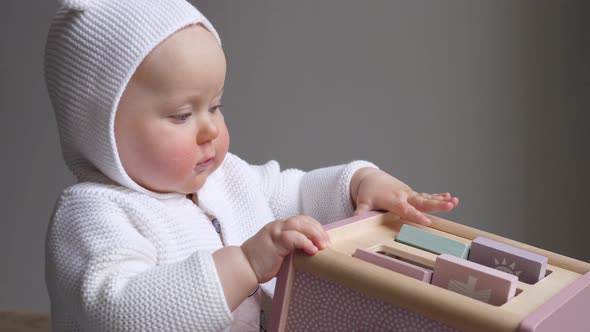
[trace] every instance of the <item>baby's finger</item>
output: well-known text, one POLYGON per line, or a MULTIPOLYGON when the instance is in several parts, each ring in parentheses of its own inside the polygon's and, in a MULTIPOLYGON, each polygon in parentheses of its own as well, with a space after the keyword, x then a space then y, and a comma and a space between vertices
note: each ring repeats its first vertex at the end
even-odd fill
POLYGON ((443 196, 435 194, 421 193, 416 195, 415 196, 415 197, 422 198, 426 200, 440 201, 441 202, 448 200, 448 198, 446 198, 443 196))
POLYGON ((454 208, 454 204, 449 201, 438 200, 432 199, 427 199, 421 196, 417 195, 408 199, 408 202, 413 206, 420 211, 426 212, 448 211, 454 208))
POLYGON ((452 205, 455 207, 458 205, 459 201, 458 197, 454 197, 449 193, 444 193, 446 194, 441 194, 445 199, 445 200, 450 202, 454 204, 452 205))
POLYGON ((444 196, 436 194, 420 193, 415 196, 430 200, 434 200, 443 201, 447 199, 444 196))
POLYGON ((436 194, 422 193, 417 194, 421 197, 428 199, 444 201, 448 201, 453 200, 451 199, 454 198, 449 195, 436 194))
POLYGON ((303 215, 300 215, 289 218, 285 221, 284 230, 294 230, 299 232, 305 235, 312 241, 320 248, 325 248, 330 246, 330 241, 328 235, 319 221, 315 220, 315 219, 308 216, 303 215))
POLYGON ((291 252, 296 249, 301 249, 308 254, 313 255, 319 250, 309 238, 303 234, 297 231, 293 230, 287 230, 282 232, 280 237, 281 245, 286 251, 291 252))
POLYGON ((459 200, 457 197, 453 197, 449 195, 434 194, 422 193, 421 193, 417 195, 419 196, 428 199, 437 201, 441 201, 448 202, 452 203, 453 207, 457 206, 459 202, 459 200))
POLYGON ((430 219, 425 215, 410 204, 406 202, 400 202, 396 207, 393 212, 398 214, 403 219, 425 225, 430 225, 431 223, 430 219))

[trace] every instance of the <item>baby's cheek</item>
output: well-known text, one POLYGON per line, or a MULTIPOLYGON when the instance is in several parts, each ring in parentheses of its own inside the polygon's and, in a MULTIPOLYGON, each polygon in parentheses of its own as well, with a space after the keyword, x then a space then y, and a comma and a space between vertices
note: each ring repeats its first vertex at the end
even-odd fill
POLYGON ((157 162, 162 173, 166 175, 168 182, 173 182, 182 181, 182 177, 185 177, 193 171, 195 164, 195 156, 194 147, 187 147, 180 145, 163 147, 162 151, 158 155, 158 160, 157 162))
POLYGON ((229 133, 224 123, 223 122, 223 126, 220 126, 220 132, 218 137, 216 140, 216 156, 220 164, 222 162, 225 156, 228 152, 229 151, 230 139, 229 133))

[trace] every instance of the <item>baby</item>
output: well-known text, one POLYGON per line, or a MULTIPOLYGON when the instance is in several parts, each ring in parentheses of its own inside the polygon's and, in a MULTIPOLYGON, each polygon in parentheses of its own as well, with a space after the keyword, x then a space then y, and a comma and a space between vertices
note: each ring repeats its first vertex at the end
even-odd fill
POLYGON ((273 280, 285 256, 298 248, 311 255, 331 245, 321 225, 373 210, 391 210, 405 219, 427 225, 431 222, 422 212, 449 211, 458 204, 458 199, 448 194, 418 193, 370 163, 362 161, 305 172, 293 169, 281 170, 276 161, 254 166, 228 152, 230 138, 221 110, 226 70, 226 62, 217 32, 206 18, 185 0, 63 0, 49 31, 45 60, 46 81, 58 124, 64 160, 80 182, 64 190, 57 203, 47 234, 46 281, 51 302, 52 320, 54 331, 216 331, 220 330, 257 331, 264 326, 261 310, 268 316, 274 287, 273 280))

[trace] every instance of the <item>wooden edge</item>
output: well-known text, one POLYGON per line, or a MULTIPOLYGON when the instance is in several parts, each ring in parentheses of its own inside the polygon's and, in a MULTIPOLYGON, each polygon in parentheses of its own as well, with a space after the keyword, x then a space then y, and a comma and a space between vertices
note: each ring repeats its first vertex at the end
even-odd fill
POLYGON ((577 273, 552 265, 548 265, 548 269, 550 266, 553 272, 534 284, 528 284, 521 281, 518 282, 517 289, 522 290, 514 298, 501 306, 502 308, 519 316, 521 321, 545 303, 561 293, 582 276, 577 273))
POLYGON ((267 327, 268 331, 284 331, 286 327, 288 309, 290 301, 294 270, 293 272, 292 258, 292 254, 285 258, 278 273, 277 272, 275 290, 273 298, 271 318, 267 327))
POLYGON ((583 275, 590 271, 590 264, 573 258, 554 253, 550 251, 529 245, 513 240, 464 225, 453 222, 436 216, 428 215, 432 222, 432 228, 456 235, 467 239, 472 240, 479 236, 481 236, 534 253, 547 257, 549 264, 578 273, 583 275))
POLYGON ((379 244, 363 250, 366 250, 373 253, 380 251, 399 257, 403 260, 408 261, 417 266, 433 271, 435 260, 436 262, 436 255, 428 252, 425 253, 421 252, 414 252, 401 250, 398 248, 385 244, 379 244))
POLYGON ((378 215, 384 214, 384 213, 376 211, 370 211, 363 214, 351 217, 338 221, 328 224, 323 225, 323 226, 326 231, 329 230, 341 227, 345 225, 359 221, 378 215))
POLYGON ((469 331, 516 331, 520 323, 519 317, 499 307, 493 306, 408 277, 353 258, 328 248, 323 250, 312 256, 296 252, 293 256, 293 269, 304 271, 383 301, 412 311, 429 318, 459 329, 469 331))
MULTIPOLYGON (((436 234, 451 238, 460 239, 467 244, 472 241, 448 232, 425 226, 416 224, 400 219, 383 214, 368 218, 364 222, 347 225, 340 233, 343 238, 334 238, 332 249, 344 255, 351 256, 359 248, 371 251, 380 248, 415 264, 427 267, 433 270, 437 255, 396 241, 394 236, 390 234, 391 229, 396 230, 406 223, 436 234), (363 226, 371 228, 372 230, 363 232, 363 226), (372 241, 362 241, 366 237, 370 237, 372 241)), ((547 270, 552 272, 540 282, 533 284, 528 284, 521 281, 517 282, 517 296, 500 307, 518 316, 521 321, 540 305, 559 292, 581 275, 573 271, 547 263, 547 270)), ((329 232, 339 231, 337 228, 329 232)))
POLYGON ((377 225, 388 224, 392 222, 401 220, 398 216, 390 212, 384 213, 376 212, 372 211, 363 215, 343 220, 332 224, 324 225, 324 229, 328 232, 333 243, 339 241, 358 237, 359 235, 371 230, 371 227, 377 225))

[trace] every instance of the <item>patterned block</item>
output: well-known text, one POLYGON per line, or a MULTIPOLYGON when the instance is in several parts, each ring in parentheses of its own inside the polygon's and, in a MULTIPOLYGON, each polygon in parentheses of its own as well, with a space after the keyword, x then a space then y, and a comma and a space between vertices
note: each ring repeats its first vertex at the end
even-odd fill
POLYGON ((453 240, 440 235, 436 234, 405 224, 401 228, 397 236, 396 241, 431 252, 437 254, 441 254, 445 253, 466 259, 469 251, 469 246, 465 243, 453 240))
POLYGON ((354 257, 365 261, 385 268, 402 274, 424 282, 430 283, 432 276, 432 271, 422 267, 391 257, 359 248, 355 252, 354 257))
POLYGON ((435 264, 432 284, 478 300, 498 306, 505 303, 514 297, 518 280, 516 276, 485 266, 447 254, 443 254, 437 257, 435 264))
POLYGON ((515 275, 523 282, 533 284, 542 279, 545 275, 548 258, 537 254, 536 254, 482 237, 478 237, 472 241, 469 260, 508 273, 515 275))

